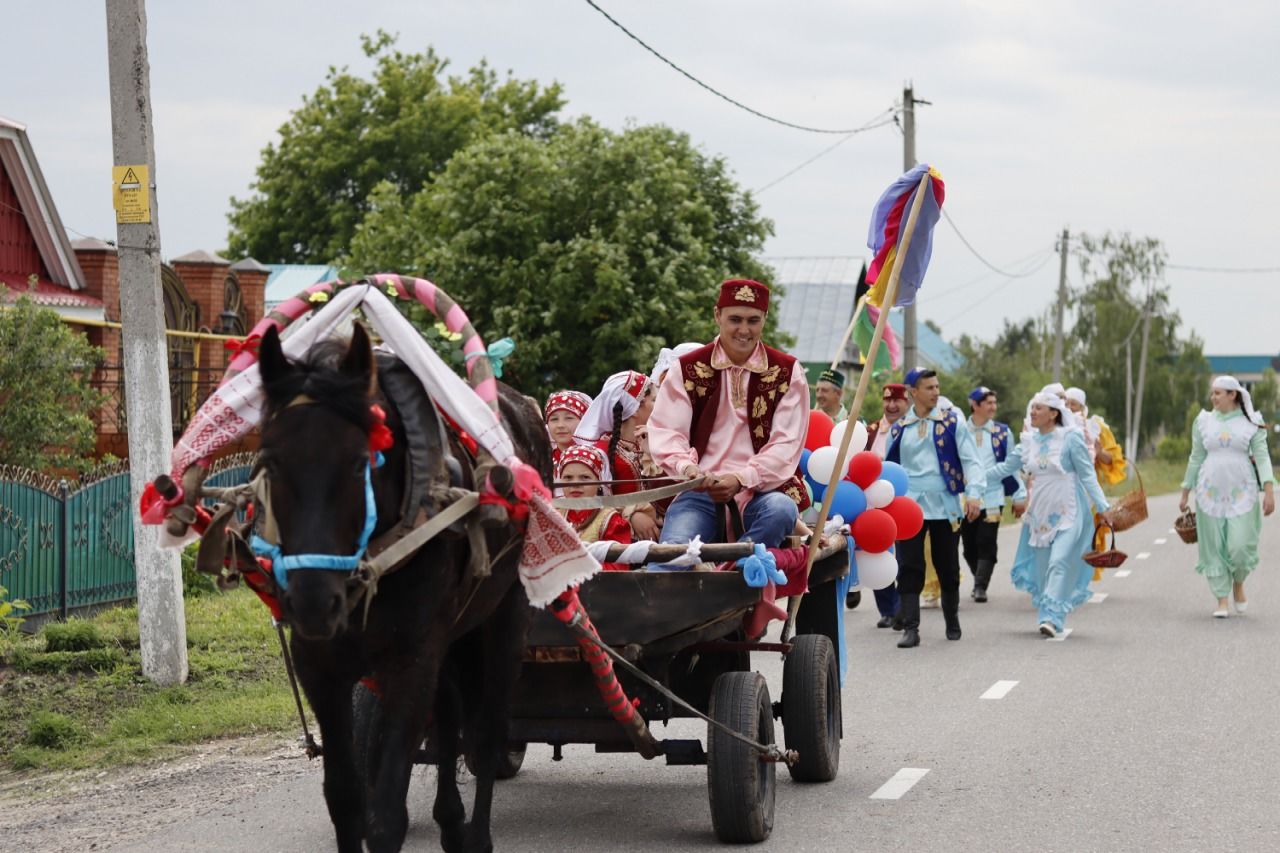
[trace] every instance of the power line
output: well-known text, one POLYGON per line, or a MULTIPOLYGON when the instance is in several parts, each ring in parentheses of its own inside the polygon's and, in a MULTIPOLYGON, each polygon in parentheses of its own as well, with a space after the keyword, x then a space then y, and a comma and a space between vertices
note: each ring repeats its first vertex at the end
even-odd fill
POLYGON ((874 118, 856 131, 845 136, 833 144, 807 159, 779 177, 753 191, 758 195, 785 180, 842 145, 860 132, 885 126, 897 122, 897 116, 895 112, 889 119, 877 122, 874 118))
POLYGON ((593 0, 584 1, 598 12, 617 28, 653 55, 691 81, 720 98, 745 111, 771 122, 794 129, 813 133, 843 135, 851 135, 871 129, 866 127, 849 129, 829 129, 806 126, 779 119, 754 109, 728 96, 700 80, 679 66, 642 40, 604 10, 593 0))
MULTIPOLYGON (((1039 271, 1053 258, 1056 253, 1055 249, 1051 247, 1035 251, 1014 262, 1013 266, 1019 266, 1026 262, 1036 263, 1035 267, 1023 273, 1019 273, 1016 277, 1027 277, 1039 271)), ((979 282, 992 276, 992 272, 986 272, 965 283, 940 292, 927 294, 931 303, 947 296, 970 288, 979 282)))
POLYGON ((942 214, 961 241, 978 260, 994 272, 1011 279, 1022 278, 1035 273, 1038 269, 1016 274, 1007 272, 996 267, 984 258, 969 242, 960 231, 945 208, 942 208, 942 214))
POLYGON ((1216 267, 1170 264, 1166 264, 1165 268, 1185 271, 1239 274, 1252 274, 1280 272, 1280 267, 1216 267))

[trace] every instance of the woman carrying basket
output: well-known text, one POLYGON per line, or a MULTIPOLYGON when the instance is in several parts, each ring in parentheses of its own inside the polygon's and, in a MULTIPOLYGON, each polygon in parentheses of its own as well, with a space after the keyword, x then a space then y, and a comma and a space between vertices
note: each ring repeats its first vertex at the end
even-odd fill
POLYGON ((1245 613, 1247 605, 1243 584, 1258 562, 1258 542, 1261 526, 1258 493, 1262 489, 1261 513, 1270 516, 1274 510, 1274 478, 1263 420, 1253 408, 1249 392, 1232 375, 1214 378, 1210 398, 1214 411, 1201 411, 1193 424, 1191 453, 1182 485, 1180 510, 1187 513, 1191 489, 1196 493, 1196 532, 1199 554, 1196 571, 1205 577, 1218 603, 1212 615, 1216 618, 1228 617, 1228 590, 1232 593, 1237 613, 1245 613))
POLYGON ((1030 406, 1030 426, 1015 449, 987 475, 998 480, 1020 470, 1034 477, 1012 573, 1014 586, 1031 594, 1033 605, 1038 608, 1039 633, 1053 639, 1063 630, 1066 615, 1091 597, 1089 586, 1094 569, 1081 558, 1090 549, 1093 532, 1092 506, 1098 509, 1103 522, 1111 524, 1110 507, 1101 489, 1081 430, 1063 425, 1072 417, 1062 398, 1049 392, 1035 395, 1030 406))

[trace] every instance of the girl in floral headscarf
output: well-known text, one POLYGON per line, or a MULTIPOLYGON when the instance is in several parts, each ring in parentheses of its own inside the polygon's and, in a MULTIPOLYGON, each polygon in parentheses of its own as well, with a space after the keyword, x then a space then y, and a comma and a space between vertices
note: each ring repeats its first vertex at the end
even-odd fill
MULTIPOLYGON (((591 445, 578 445, 564 451, 556 468, 556 480, 560 482, 563 496, 567 498, 594 497, 608 492, 608 488, 593 484, 602 479, 606 464, 604 452, 591 445)), ((584 542, 611 541, 627 544, 633 542, 630 524, 617 509, 609 507, 595 509, 561 510, 584 542)), ((629 564, 605 563, 602 568, 607 571, 625 571, 630 569, 629 564)))
POLYGON ((1192 449, 1182 485, 1181 511, 1188 512, 1191 489, 1196 491, 1196 526, 1199 555, 1196 571, 1206 578, 1218 602, 1212 616, 1225 619, 1228 615, 1228 591, 1233 597, 1238 614, 1247 610, 1243 583, 1259 562, 1257 547, 1261 528, 1261 514, 1271 515, 1275 508, 1274 491, 1275 478, 1269 454, 1265 426, 1260 415, 1253 408, 1249 392, 1232 376, 1220 376, 1213 380, 1210 397, 1213 411, 1200 411, 1192 430, 1192 449))
POLYGON ((554 393, 548 398, 544 412, 544 418, 553 447, 553 463, 558 462, 563 451, 574 444, 573 435, 583 416, 587 411, 592 401, 588 395, 572 390, 562 390, 554 393))

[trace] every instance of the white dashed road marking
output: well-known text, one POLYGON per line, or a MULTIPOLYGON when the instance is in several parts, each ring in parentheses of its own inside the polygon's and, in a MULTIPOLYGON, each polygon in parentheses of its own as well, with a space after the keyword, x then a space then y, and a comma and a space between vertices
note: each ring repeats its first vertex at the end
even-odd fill
POLYGON ((1053 638, 1047 638, 1046 641, 1051 642, 1061 642, 1065 641, 1074 629, 1065 629, 1053 638))
POLYGON ((1158 538, 1154 540, 1154 544, 1161 545, 1165 544, 1168 540, 1162 537, 1163 538, 1158 538))
POLYGON ((1095 592, 1090 599, 1090 603, 1100 603, 1106 600, 1108 593, 1100 592, 1095 592))
POLYGON ((1141 552, 1136 555, 1136 559, 1143 560, 1147 559, 1151 556, 1149 552, 1141 552))
POLYGON ((1002 680, 997 682, 984 693, 980 697, 980 699, 989 700, 998 700, 1004 698, 1019 682, 1015 680, 1002 680))
POLYGON ((1115 578, 1122 578, 1127 577, 1131 574, 1131 570, 1118 570, 1115 574, 1115 578))
POLYGON ((902 768, 892 778, 870 795, 871 799, 897 800, 904 795, 929 772, 929 769, 915 768, 902 768))

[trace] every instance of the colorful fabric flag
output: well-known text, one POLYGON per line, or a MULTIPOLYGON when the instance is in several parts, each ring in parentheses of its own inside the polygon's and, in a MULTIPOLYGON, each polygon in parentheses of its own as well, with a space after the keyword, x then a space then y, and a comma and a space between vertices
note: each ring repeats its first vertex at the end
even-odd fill
POLYGON ((875 254, 867 275, 869 281, 874 283, 867 297, 870 304, 878 307, 883 304, 886 289, 907 219, 922 177, 926 172, 930 176, 914 232, 901 268, 895 306, 911 305, 922 283, 931 255, 933 229, 940 217, 946 188, 939 173, 927 164, 919 164, 896 180, 879 199, 874 209, 868 237, 868 246, 875 254))
MULTIPOLYGON (((898 369, 901 364, 901 347, 890 325, 886 324, 880 347, 878 348, 872 370, 873 376, 898 369)), ((875 327, 881 311, 873 305, 864 302, 854 329, 853 340, 859 351, 860 363, 866 364, 866 354, 869 350, 875 327)))

